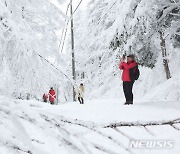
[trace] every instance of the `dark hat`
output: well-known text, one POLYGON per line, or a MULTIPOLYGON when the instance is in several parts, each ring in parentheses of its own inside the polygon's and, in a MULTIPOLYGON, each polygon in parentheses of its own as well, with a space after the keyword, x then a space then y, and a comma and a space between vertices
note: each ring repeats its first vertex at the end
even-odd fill
POLYGON ((135 56, 132 54, 128 54, 130 55, 126 56, 132 58, 132 60, 135 60, 135 56))

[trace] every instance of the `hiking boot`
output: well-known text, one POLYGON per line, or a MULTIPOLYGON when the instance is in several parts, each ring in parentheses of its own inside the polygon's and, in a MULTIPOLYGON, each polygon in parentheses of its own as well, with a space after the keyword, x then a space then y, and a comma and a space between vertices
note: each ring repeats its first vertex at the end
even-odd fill
POLYGON ((126 101, 124 105, 132 105, 134 103, 131 101, 127 101, 127 103, 126 101))

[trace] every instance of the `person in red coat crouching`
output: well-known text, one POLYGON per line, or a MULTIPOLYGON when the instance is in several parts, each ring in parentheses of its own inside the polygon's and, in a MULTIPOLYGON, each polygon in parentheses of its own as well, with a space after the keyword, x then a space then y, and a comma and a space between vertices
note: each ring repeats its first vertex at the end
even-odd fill
POLYGON ((123 89, 126 100, 125 105, 133 104, 133 95, 132 90, 135 79, 134 78, 134 72, 137 65, 137 63, 136 63, 134 55, 131 54, 127 56, 127 64, 125 61, 125 56, 124 56, 121 58, 119 66, 120 70, 123 70, 122 77, 123 85, 123 89))
POLYGON ((47 102, 48 98, 48 94, 45 94, 44 92, 43 97, 43 101, 46 102, 47 102))
POLYGON ((55 92, 52 86, 51 89, 49 91, 49 98, 50 104, 54 104, 54 103, 56 96, 55 92))

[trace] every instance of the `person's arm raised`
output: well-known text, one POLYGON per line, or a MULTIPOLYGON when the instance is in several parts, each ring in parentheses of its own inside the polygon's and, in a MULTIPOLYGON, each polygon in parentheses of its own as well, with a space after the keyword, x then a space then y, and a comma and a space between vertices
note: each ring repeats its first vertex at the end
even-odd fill
POLYGON ((136 62, 133 62, 128 65, 128 64, 124 62, 120 65, 126 69, 130 69, 136 66, 136 62))

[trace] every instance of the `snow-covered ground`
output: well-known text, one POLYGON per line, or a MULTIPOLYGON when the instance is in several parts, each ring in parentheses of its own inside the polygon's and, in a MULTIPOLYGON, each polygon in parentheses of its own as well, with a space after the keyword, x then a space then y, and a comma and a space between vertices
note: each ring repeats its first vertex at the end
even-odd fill
POLYGON ((40 102, 34 101, 13 100, 2 96, 0 98, 0 154, 25 154, 27 153, 34 154, 101 154, 105 153, 112 154, 124 154, 132 153, 137 154, 141 153, 146 154, 176 154, 180 152, 180 124, 155 126, 149 126, 145 127, 141 126, 133 126, 129 127, 125 126, 121 126, 113 128, 105 126, 115 123, 127 124, 130 123, 137 124, 141 123, 143 124, 152 122, 159 123, 166 121, 172 121, 180 118, 180 102, 156 102, 140 100, 135 100, 135 104, 132 106, 123 106, 123 99, 112 99, 110 100, 106 99, 86 101, 84 105, 81 105, 76 102, 57 105, 54 106, 40 102), (174 144, 172 148, 130 148, 129 146, 131 141, 137 141, 135 140, 156 141, 170 141, 174 144))

